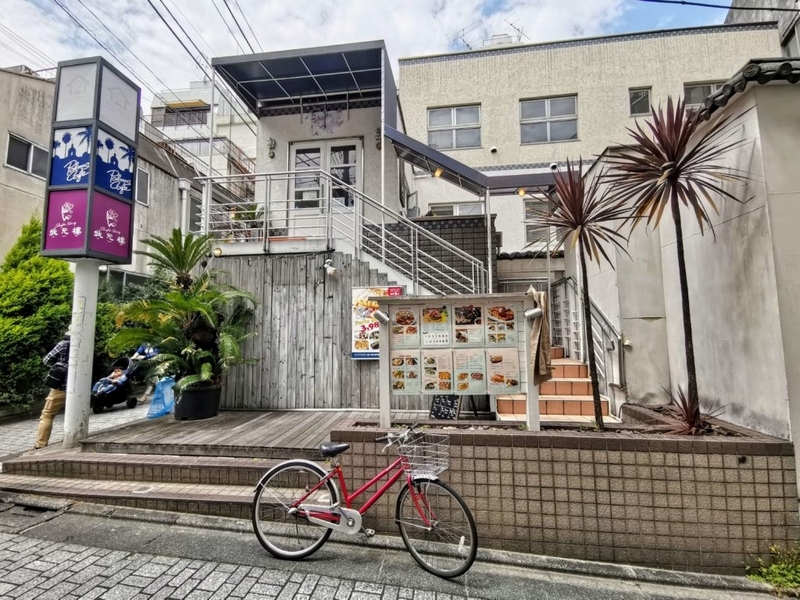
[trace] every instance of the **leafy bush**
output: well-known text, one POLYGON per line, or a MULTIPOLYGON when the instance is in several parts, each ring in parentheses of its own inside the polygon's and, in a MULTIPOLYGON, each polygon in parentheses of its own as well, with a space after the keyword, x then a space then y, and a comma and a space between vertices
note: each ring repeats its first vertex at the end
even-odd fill
POLYGON ((798 596, 797 592, 800 587, 800 548, 784 549, 773 545, 770 549, 772 557, 769 565, 759 558, 756 566, 748 577, 755 580, 765 582, 776 588, 779 593, 794 592, 792 595, 798 596))
POLYGON ((73 276, 66 261, 39 257, 40 239, 42 228, 41 220, 35 216, 23 228, 19 238, 8 254, 0 270, 0 404, 27 404, 41 399, 47 392, 42 380, 46 372, 41 360, 62 337, 70 322, 73 276))

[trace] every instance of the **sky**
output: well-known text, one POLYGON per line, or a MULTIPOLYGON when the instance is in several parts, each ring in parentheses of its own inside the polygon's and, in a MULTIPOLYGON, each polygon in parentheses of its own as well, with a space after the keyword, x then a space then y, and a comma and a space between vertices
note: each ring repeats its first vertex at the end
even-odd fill
MULTIPOLYGON (((306 0, 300 3, 277 0, 3 0, 0 15, 0 67, 25 64, 36 70, 55 66, 56 62, 86 56, 104 55, 141 85, 145 109, 154 95, 165 89, 186 89, 190 81, 203 79, 203 72, 155 13, 154 6, 181 36, 200 64, 204 57, 225 56, 251 52, 230 14, 229 9, 236 15, 255 52, 384 39, 397 76, 397 58, 465 49, 464 42, 475 48, 493 34, 524 32, 523 42, 540 42, 609 34, 723 23, 727 10, 650 3, 633 0, 306 0), (199 47, 194 50, 173 20, 173 16, 199 47), (109 50, 103 49, 75 20, 93 33, 109 50)), ((721 5, 730 6, 730 0, 709 0, 721 5)))

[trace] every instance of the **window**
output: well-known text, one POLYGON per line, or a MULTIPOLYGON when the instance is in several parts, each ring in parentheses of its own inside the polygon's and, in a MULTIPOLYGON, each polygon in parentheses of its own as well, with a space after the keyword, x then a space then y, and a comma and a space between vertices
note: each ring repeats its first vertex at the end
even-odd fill
POLYGON ((209 107, 193 110, 169 111, 164 114, 163 126, 172 126, 193 125, 204 124, 208 123, 209 107))
POLYGON ((48 152, 44 149, 25 140, 9 134, 6 165, 26 172, 42 178, 46 178, 48 163, 48 152))
MULTIPOLYGON (((325 171, 348 186, 361 190, 359 171, 361 144, 359 140, 333 140, 326 142, 292 144, 292 159, 293 169, 298 173, 292 181, 292 196, 295 208, 307 208, 318 209, 325 192, 324 183, 315 172, 302 176, 301 171, 325 171)), ((331 191, 333 199, 348 207, 354 206, 354 193, 346 187, 334 184, 331 191)))
POLYGON ((203 215, 202 216, 203 201, 201 197, 191 194, 189 202, 189 216, 188 231, 195 233, 199 233, 204 230, 203 215))
POLYGON ((543 247, 546 247, 549 230, 548 226, 543 226, 535 222, 545 216, 548 211, 548 206, 547 201, 543 198, 527 198, 524 202, 525 238, 526 245, 541 243, 543 247))
POLYGON ((429 216, 452 216, 456 215, 461 216, 476 215, 480 215, 484 214, 484 204, 481 202, 471 202, 467 203, 439 204, 429 204, 429 216))
POLYGON ((685 103, 687 107, 700 107, 706 98, 721 88, 723 84, 722 82, 713 82, 711 83, 694 84, 684 85, 684 93, 685 103))
POLYGON ((480 105, 470 105, 444 108, 428 109, 428 145, 435 149, 477 148, 481 146, 480 121, 480 105))
POLYGON ((573 140, 577 140, 577 96, 558 97, 520 101, 521 144, 531 144, 573 140))
POLYGON ((136 202, 145 205, 149 205, 149 190, 150 174, 143 169, 139 168, 137 169, 136 190, 135 189, 136 197, 136 202))
POLYGON ((629 91, 629 97, 630 115, 632 116, 649 115, 651 111, 650 93, 651 89, 649 88, 631 88, 629 91))
POLYGON ((783 45, 783 53, 786 58, 795 58, 800 57, 800 22, 791 32, 786 39, 783 45))

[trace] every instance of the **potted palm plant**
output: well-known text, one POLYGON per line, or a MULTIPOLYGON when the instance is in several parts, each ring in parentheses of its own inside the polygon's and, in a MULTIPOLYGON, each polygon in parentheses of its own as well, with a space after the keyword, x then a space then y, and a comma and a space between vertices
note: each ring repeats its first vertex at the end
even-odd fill
POLYGON ((218 272, 207 270, 196 276, 192 274, 210 249, 210 240, 205 236, 197 236, 191 233, 183 236, 179 230, 174 230, 170 238, 153 237, 142 241, 154 251, 141 252, 153 259, 153 263, 168 270, 174 277, 172 288, 161 300, 140 300, 124 305, 117 317, 118 326, 126 325, 108 342, 112 350, 122 349, 144 343, 157 347, 160 353, 150 360, 158 376, 174 376, 176 394, 175 419, 200 419, 217 415, 224 376, 233 365, 251 362, 243 356, 242 343, 249 336, 244 329, 253 312, 254 300, 251 294, 218 282, 218 272))

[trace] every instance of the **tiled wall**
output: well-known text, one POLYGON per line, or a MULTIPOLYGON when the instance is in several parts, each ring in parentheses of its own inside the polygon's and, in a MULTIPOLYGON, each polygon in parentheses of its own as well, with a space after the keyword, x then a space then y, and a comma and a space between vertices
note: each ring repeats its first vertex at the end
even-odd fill
MULTIPOLYGON (((441 477, 459 491, 476 516, 481 547, 684 570, 739 574, 758 556, 768 556, 770 544, 784 545, 798 540, 798 507, 793 445, 773 438, 685 438, 674 436, 556 432, 495 431, 487 433, 451 432, 451 468, 441 477)), ((376 429, 356 428, 332 431, 331 440, 351 442, 352 448, 341 456, 352 490, 394 457, 380 453, 382 445, 375 445, 376 429)), ((395 494, 379 502, 367 514, 365 525, 387 533, 397 531, 393 519, 395 494)))

